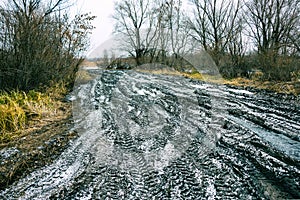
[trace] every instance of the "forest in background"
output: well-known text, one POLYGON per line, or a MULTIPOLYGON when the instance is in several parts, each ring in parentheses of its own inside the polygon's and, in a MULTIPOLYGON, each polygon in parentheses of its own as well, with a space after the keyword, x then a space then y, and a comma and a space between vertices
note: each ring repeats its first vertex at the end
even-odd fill
MULTIPOLYGON (((238 0, 234 1, 222 0, 188 0, 187 6, 183 0, 126 0, 116 2, 113 18, 115 23, 115 33, 121 35, 122 41, 122 50, 128 52, 129 57, 135 60, 136 65, 152 62, 158 62, 172 66, 183 57, 198 50, 204 50, 212 57, 223 77, 228 78, 244 77, 249 78, 255 76, 262 80, 269 81, 298 81, 300 77, 300 2, 296 0, 238 0)), ((106 52, 104 60, 112 60, 106 52)))

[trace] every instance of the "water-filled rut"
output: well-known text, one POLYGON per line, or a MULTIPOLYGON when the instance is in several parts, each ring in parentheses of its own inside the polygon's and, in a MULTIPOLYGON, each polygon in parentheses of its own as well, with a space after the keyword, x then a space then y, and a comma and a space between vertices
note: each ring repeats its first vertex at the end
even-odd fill
POLYGON ((197 199, 259 199, 300 198, 300 107, 295 97, 266 93, 210 84, 179 77, 139 73, 134 71, 116 71, 96 70, 91 73, 98 74, 96 79, 75 89, 74 112, 75 128, 81 135, 60 157, 51 164, 32 173, 0 192, 0 199, 197 199))

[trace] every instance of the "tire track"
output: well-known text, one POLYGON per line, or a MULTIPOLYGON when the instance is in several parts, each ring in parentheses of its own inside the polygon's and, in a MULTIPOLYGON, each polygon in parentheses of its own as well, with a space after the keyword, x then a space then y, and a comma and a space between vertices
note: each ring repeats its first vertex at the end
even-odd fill
POLYGON ((0 193, 1 199, 202 199, 277 199, 300 198, 300 152, 299 143, 300 123, 299 102, 291 97, 276 95, 205 83, 178 77, 145 74, 132 71, 93 71, 99 76, 96 80, 78 88, 74 111, 78 129, 82 136, 54 163, 34 172, 0 193))

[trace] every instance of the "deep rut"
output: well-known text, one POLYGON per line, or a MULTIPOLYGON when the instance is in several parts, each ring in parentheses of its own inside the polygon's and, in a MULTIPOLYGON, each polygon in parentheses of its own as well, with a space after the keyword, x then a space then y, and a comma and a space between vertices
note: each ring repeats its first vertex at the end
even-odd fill
POLYGON ((6 199, 176 199, 275 199, 300 198, 300 105, 295 97, 271 94, 257 91, 249 91, 227 86, 220 86, 187 79, 180 77, 144 74, 132 71, 92 71, 99 76, 96 81, 80 86, 76 92, 76 101, 74 101, 74 118, 77 124, 76 128, 82 135, 52 164, 34 172, 0 193, 0 197, 6 199))

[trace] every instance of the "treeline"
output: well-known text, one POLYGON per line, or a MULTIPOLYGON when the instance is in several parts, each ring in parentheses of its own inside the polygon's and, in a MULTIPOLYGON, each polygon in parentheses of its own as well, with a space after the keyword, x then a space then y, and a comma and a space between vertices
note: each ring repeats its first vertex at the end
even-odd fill
POLYGON ((58 82, 72 83, 79 64, 82 60, 81 55, 86 49, 88 44, 88 35, 94 27, 90 24, 94 17, 87 14, 77 15, 72 19, 66 10, 72 5, 66 0, 47 1, 37 0, 8 0, 0 6, 0 90, 4 90, 17 89, 27 91, 38 88, 42 86, 50 86, 58 82))
POLYGON ((224 0, 188 0, 188 3, 181 0, 126 0, 116 2, 114 15, 115 25, 115 32, 122 35, 124 48, 136 61, 137 65, 143 64, 143 57, 155 61, 176 56, 184 57, 198 50, 205 50, 212 58, 223 76, 229 78, 240 76, 251 77, 252 72, 259 71, 263 80, 280 80, 287 81, 300 78, 300 2, 296 0, 238 0, 234 1, 224 0))

